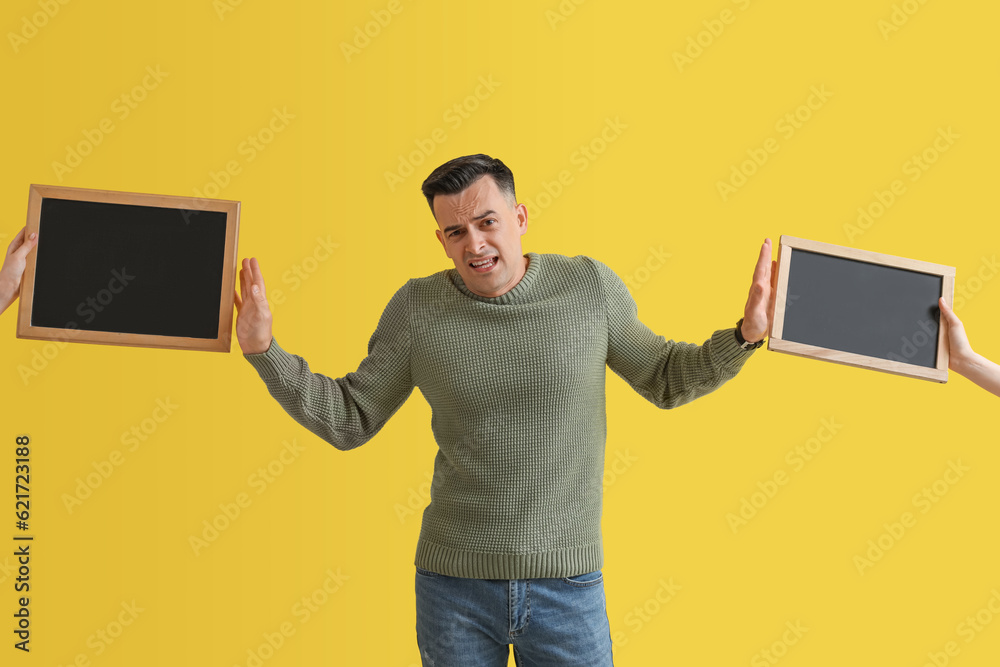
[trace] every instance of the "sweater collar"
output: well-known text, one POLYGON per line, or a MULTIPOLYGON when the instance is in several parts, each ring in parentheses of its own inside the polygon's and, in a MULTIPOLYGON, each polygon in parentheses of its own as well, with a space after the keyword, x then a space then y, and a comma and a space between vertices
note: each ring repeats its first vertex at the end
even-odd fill
POLYGON ((525 254, 529 261, 525 273, 515 286, 503 294, 496 297, 485 297, 477 294, 468 289, 457 269, 449 269, 447 273, 450 280, 457 289, 465 295, 475 300, 492 304, 508 304, 523 301, 526 295, 530 293, 541 269, 541 256, 533 251, 525 254))

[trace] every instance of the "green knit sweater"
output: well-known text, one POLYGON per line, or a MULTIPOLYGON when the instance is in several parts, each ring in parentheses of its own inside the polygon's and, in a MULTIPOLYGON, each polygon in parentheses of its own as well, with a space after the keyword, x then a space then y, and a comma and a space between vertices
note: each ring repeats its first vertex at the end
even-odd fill
POLYGON ((391 298, 368 345, 368 355, 355 371, 336 379, 312 372, 301 357, 285 352, 273 339, 267 353, 245 355, 264 381, 270 393, 297 422, 343 451, 362 445, 376 434, 418 386, 432 409, 431 428, 439 448, 434 465, 430 503, 424 512, 415 563, 422 568, 450 576, 490 579, 512 579, 571 576, 603 568, 601 526, 604 453, 606 440, 605 367, 609 367, 645 398, 661 408, 672 408, 711 392, 736 374, 751 353, 737 346, 733 327, 717 331, 702 346, 663 340, 638 320, 636 305, 621 279, 603 263, 588 257, 530 253, 526 273, 514 288, 497 298, 482 297, 468 290, 455 268, 406 282, 391 298))

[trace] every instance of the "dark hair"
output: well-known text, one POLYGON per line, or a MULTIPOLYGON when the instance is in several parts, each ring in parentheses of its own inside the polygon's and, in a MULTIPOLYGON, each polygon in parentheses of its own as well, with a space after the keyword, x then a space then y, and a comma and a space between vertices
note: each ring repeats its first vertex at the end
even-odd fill
POLYGON ((509 168, 501 161, 484 154, 476 154, 455 158, 436 168, 424 181, 421 188, 433 214, 434 210, 433 201, 435 196, 441 194, 456 194, 463 191, 484 175, 492 176, 501 194, 513 205, 516 201, 513 175, 509 168))

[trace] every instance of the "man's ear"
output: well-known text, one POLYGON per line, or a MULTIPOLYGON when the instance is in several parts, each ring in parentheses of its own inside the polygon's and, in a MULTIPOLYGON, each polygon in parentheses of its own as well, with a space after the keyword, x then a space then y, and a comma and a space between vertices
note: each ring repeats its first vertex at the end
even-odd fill
POLYGON ((520 231, 520 235, 524 235, 527 231, 528 210, 524 204, 517 204, 514 210, 518 222, 518 226, 520 231))
POLYGON ((447 255, 447 250, 444 239, 443 235, 440 229, 435 230, 435 234, 437 238, 441 244, 447 255))

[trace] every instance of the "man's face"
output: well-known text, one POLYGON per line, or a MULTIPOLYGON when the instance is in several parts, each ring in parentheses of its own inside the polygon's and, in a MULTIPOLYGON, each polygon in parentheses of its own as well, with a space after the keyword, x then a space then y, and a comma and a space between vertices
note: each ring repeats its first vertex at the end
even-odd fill
POLYGON ((500 296, 514 287, 524 275, 528 261, 522 254, 520 237, 527 232, 527 208, 522 204, 511 205, 500 192, 493 178, 487 175, 480 178, 462 192, 450 195, 436 195, 433 201, 435 214, 439 227, 436 234, 446 253, 453 261, 467 288, 474 293, 486 297, 500 296))

